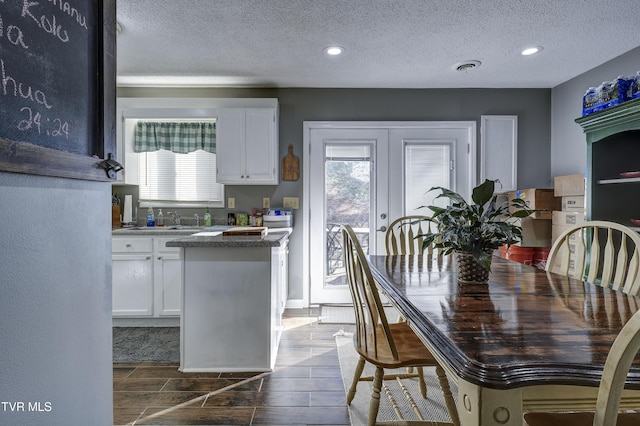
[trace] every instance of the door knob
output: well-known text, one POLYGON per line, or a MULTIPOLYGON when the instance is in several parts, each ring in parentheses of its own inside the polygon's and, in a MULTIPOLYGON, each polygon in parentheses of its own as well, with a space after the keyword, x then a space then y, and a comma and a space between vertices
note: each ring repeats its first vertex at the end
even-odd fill
POLYGON ((383 232, 386 232, 387 229, 386 226, 381 226, 380 228, 375 231, 383 232))

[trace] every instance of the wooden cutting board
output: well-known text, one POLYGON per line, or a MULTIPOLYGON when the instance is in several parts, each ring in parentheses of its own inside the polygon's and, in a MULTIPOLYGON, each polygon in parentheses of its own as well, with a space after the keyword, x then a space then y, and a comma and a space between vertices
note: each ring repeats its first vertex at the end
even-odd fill
POLYGON ((122 226, 121 219, 121 213, 120 206, 118 205, 112 205, 112 227, 118 227, 122 226))
POLYGON ((268 228, 264 227, 236 227, 223 231, 222 236, 259 236, 264 237, 267 233, 268 228))

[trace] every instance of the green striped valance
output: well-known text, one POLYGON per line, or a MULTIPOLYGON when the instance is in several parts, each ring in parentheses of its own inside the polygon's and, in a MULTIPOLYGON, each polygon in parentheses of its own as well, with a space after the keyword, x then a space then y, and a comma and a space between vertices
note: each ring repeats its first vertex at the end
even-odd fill
POLYGON ((187 153, 199 150, 215 153, 216 143, 216 127, 214 122, 148 122, 140 121, 136 123, 134 149, 135 152, 150 152, 162 149, 176 153, 187 153))

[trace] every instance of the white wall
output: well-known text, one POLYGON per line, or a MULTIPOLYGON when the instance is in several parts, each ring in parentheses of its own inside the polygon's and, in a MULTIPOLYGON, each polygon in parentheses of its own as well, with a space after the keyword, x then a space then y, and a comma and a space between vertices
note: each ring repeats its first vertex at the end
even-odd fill
POLYGON ((41 177, 0 172, 0 424, 21 426, 34 425, 112 425, 112 346, 111 311, 111 271, 110 184, 67 179, 41 177), (24 402, 24 411, 11 412, 8 404, 3 402, 24 402), (30 402, 41 402, 41 412, 28 411, 30 402))
POLYGON ((581 128, 574 120, 582 115, 582 97, 587 89, 592 86, 596 87, 604 81, 609 81, 620 75, 635 75, 640 69, 640 46, 606 63, 580 75, 552 89, 551 96, 552 101, 551 110, 551 170, 552 176, 584 173, 586 165, 586 138, 581 128))

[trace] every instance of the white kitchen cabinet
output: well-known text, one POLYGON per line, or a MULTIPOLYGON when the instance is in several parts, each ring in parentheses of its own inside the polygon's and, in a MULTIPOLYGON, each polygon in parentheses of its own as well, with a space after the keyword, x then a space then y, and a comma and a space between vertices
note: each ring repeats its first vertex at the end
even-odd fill
POLYGON ((156 318, 161 317, 179 317, 181 306, 182 266, 179 248, 165 247, 165 242, 177 237, 125 237, 113 236, 112 241, 112 313, 114 317, 156 318))
POLYGON ((217 173, 217 182, 225 184, 244 185, 278 185, 278 143, 277 108, 223 108, 219 110, 216 137, 217 173))
POLYGON ((151 238, 144 238, 126 237, 124 238, 114 238, 112 244, 112 311, 114 316, 128 316, 132 317, 149 316, 153 315, 153 294, 154 290, 153 273, 153 246, 151 238))
POLYGON ((154 296, 157 316, 179 316, 181 307, 182 262, 180 256, 180 249, 176 247, 166 247, 165 243, 170 240, 175 239, 174 237, 167 238, 154 238, 155 253, 154 266, 154 296))

